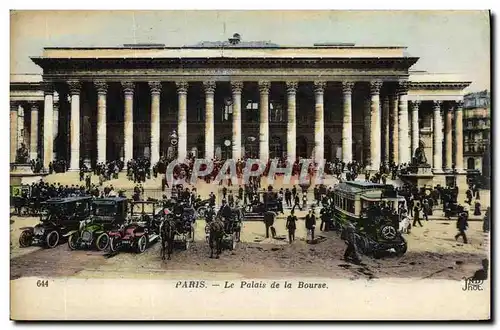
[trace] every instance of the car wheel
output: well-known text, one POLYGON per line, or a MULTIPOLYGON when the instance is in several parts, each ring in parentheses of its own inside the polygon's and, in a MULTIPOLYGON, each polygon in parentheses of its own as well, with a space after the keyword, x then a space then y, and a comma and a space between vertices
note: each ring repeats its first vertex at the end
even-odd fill
POLYGON ((121 245, 121 238, 119 237, 111 237, 110 240, 109 245, 111 253, 112 252, 116 252, 120 249, 121 245))
POLYGON ((394 226, 390 225, 383 225, 380 230, 381 235, 383 239, 388 240, 390 241, 395 239, 397 234, 397 230, 394 226))
POLYGON ((99 235, 96 241, 96 246, 99 251, 104 251, 108 246, 110 242, 110 238, 108 234, 106 233, 101 233, 103 234, 99 235))
POLYGON ((138 253, 142 253, 146 250, 147 246, 147 237, 148 236, 144 235, 140 237, 137 244, 137 251, 138 253))
POLYGON ((395 247, 396 254, 398 257, 402 256, 406 253, 407 249, 407 244, 408 243, 404 242, 403 243, 395 247))
POLYGON ((69 237, 68 242, 68 247, 72 250, 76 250, 78 247, 79 234, 78 233, 74 233, 69 237))
POLYGON ((20 247, 24 248, 25 247, 31 246, 33 240, 33 236, 31 231, 29 230, 24 230, 21 234, 19 239, 19 243, 20 247))
POLYGON ((46 238, 45 242, 48 248, 53 248, 57 246, 59 242, 59 233, 55 230, 54 230, 50 232, 49 233, 46 237, 46 238))

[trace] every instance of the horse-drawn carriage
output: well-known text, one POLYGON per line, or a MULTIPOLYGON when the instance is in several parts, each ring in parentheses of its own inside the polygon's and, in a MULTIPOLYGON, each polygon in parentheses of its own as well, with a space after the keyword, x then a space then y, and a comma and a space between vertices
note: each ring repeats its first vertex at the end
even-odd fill
MULTIPOLYGON (((217 221, 222 221, 223 225, 222 241, 222 245, 226 247, 230 250, 234 250, 236 247, 238 242, 240 242, 240 237, 243 217, 244 217, 242 208, 237 207, 235 208, 230 208, 230 214, 225 217, 219 212, 216 217, 217 221)), ((205 228, 205 240, 210 244, 210 232, 212 228, 210 221, 207 221, 205 228)))
POLYGON ((40 244, 45 247, 52 248, 56 247, 63 237, 67 237, 67 234, 78 229, 81 220, 88 218, 90 214, 90 206, 92 199, 91 195, 83 197, 53 198, 41 204, 41 208, 40 223, 32 227, 21 227, 22 231, 19 240, 20 247, 26 247, 35 244, 40 244))

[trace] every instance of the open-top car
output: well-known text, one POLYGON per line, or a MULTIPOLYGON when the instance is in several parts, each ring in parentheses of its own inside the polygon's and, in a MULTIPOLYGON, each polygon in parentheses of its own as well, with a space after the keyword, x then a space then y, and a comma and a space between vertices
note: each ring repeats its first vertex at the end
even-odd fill
POLYGON ((127 214, 127 199, 122 197, 110 197, 108 198, 100 198, 92 200, 92 210, 90 216, 86 219, 81 221, 78 229, 70 231, 66 236, 69 236, 68 243, 69 248, 73 250, 80 248, 96 248, 101 251, 105 250, 110 245, 110 237, 108 232, 125 223, 127 214))
POLYGON ((22 232, 19 239, 19 243, 21 247, 26 247, 35 244, 40 244, 45 247, 52 248, 58 245, 63 237, 66 237, 68 232, 78 229, 81 220, 88 218, 90 214, 92 196, 86 196, 83 197, 52 198, 41 204, 41 208, 40 223, 32 227, 25 227, 21 228, 22 232))
POLYGON ((385 252, 391 251, 399 255, 403 255, 407 249, 407 242, 399 231, 399 226, 400 216, 398 212, 400 208, 401 204, 406 205, 406 201, 403 197, 398 195, 393 186, 361 181, 347 181, 336 185, 334 189, 333 200, 333 216, 338 228, 342 229, 349 222, 353 223, 356 228, 356 242, 361 252, 367 255, 378 256, 385 252))
POLYGON ((245 220, 261 220, 265 212, 269 211, 278 212, 279 208, 278 200, 278 196, 277 192, 271 191, 264 192, 259 192, 255 197, 249 204, 245 205, 243 211, 245 220))
MULTIPOLYGON (((139 253, 143 252, 147 249, 148 245, 155 242, 159 237, 159 227, 161 220, 165 213, 164 208, 161 202, 153 201, 135 201, 129 203, 130 214, 127 217, 127 222, 120 226, 120 227, 108 232, 110 239, 110 249, 113 253, 123 248, 129 248, 139 253)), ((127 200, 122 203, 126 204, 127 200)))

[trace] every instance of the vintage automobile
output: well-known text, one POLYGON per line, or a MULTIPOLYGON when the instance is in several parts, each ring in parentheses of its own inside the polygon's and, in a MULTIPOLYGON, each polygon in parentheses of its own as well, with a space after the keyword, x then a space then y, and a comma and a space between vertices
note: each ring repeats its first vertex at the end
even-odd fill
POLYGON ((248 204, 244 206, 244 220, 261 220, 263 216, 266 211, 271 211, 278 212, 279 207, 278 202, 278 197, 276 192, 270 191, 265 192, 259 192, 258 198, 256 198, 248 204), (267 196, 264 199, 264 193, 267 196))
POLYGON ((19 239, 19 243, 21 247, 26 247, 35 244, 40 244, 45 247, 49 248, 53 248, 59 244, 63 237, 66 237, 67 233, 72 231, 78 229, 81 220, 88 218, 90 214, 92 196, 86 196, 83 197, 52 198, 42 204, 40 219, 40 223, 33 227, 25 227, 21 228, 22 232, 19 239))
MULTIPOLYGON (((117 202, 121 205, 118 209, 126 213, 128 208, 130 212, 126 221, 120 227, 108 232, 110 239, 109 247, 112 252, 116 252, 122 249, 127 248, 134 250, 139 253, 144 252, 150 244, 154 243, 159 237, 159 228, 162 218, 165 214, 165 209, 159 201, 138 201, 128 202, 125 198, 117 202)), ((168 208, 166 213, 169 213, 168 208)))
POLYGON ((407 249, 407 242, 399 231, 399 224, 400 216, 397 212, 400 206, 406 207, 406 201, 403 197, 399 196, 393 186, 361 181, 348 181, 337 184, 334 188, 333 199, 333 216, 337 229, 342 230, 349 221, 356 226, 356 234, 357 244, 360 250, 363 254, 370 255, 377 257, 387 252, 394 252, 398 255, 403 255, 407 249))
POLYGON ((100 251, 104 251, 109 245, 111 240, 108 232, 124 223, 126 219, 126 206, 122 203, 127 199, 120 197, 110 197, 108 198, 100 198, 92 200, 92 210, 90 216, 86 219, 80 222, 79 228, 68 233, 67 236, 69 236, 68 243, 69 248, 73 250, 81 248, 96 248, 100 251))

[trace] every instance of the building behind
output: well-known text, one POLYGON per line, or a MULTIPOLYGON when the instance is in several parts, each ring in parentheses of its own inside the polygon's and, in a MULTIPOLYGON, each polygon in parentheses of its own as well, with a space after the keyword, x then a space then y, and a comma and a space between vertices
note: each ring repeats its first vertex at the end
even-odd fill
POLYGON ((486 90, 480 92, 470 93, 464 96, 464 163, 469 173, 479 173, 488 183, 491 171, 491 154, 490 144, 491 140, 490 101, 490 92, 486 90))

